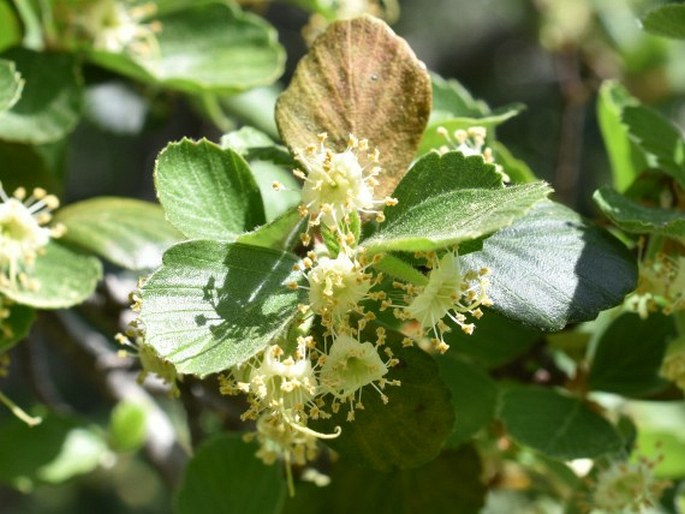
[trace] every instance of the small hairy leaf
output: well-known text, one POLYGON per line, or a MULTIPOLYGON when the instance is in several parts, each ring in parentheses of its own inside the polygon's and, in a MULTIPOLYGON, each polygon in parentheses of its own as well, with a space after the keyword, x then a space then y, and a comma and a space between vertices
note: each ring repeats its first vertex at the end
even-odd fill
POLYGON ((107 260, 125 268, 135 270, 155 268, 160 265, 163 252, 174 243, 182 239, 183 235, 167 222, 160 206, 143 201, 125 198, 99 197, 67 206, 58 211, 55 220, 64 224, 68 228, 63 240, 95 253, 107 260))
POLYGON ((669 237, 685 242, 685 217, 682 212, 654 207, 646 207, 620 194, 611 188, 604 186, 595 192, 593 199, 605 215, 617 226, 627 232, 642 234, 647 233, 653 233, 669 237))
POLYGON ((31 289, 10 286, 0 287, 0 292, 15 302, 42 309, 55 309, 71 307, 82 302, 92 294, 98 281, 102 275, 102 267, 98 259, 75 251, 55 241, 51 241, 45 248, 45 253, 37 258, 33 270, 28 274, 31 279, 37 281, 37 289, 31 289))
POLYGON ((539 388, 526 388, 521 387, 512 389, 502 394, 499 416, 512 437, 520 442, 537 450, 548 456, 566 460, 581 458, 594 458, 600 455, 617 451, 622 447, 622 440, 615 428, 599 414, 595 412, 578 399, 564 396, 552 390, 539 388))
POLYGON ((245 443, 238 434, 218 436, 206 441, 197 448, 184 473, 176 498, 174 513, 179 514, 280 514, 285 495, 285 483, 281 477, 282 473, 279 465, 266 466, 255 457, 256 445, 245 443))
POLYGON ((635 313, 626 312, 615 320, 601 336, 594 355, 588 381, 590 389, 616 393, 626 396, 639 396, 653 393, 665 387, 667 382, 658 376, 669 336, 674 334, 673 318, 657 313, 651 313, 647 319, 643 320, 635 313))
POLYGON ((168 220, 189 238, 204 238, 227 241, 234 240, 236 236, 265 223, 264 208, 259 189, 246 162, 239 154, 230 149, 224 149, 206 140, 195 142, 184 138, 181 142, 169 144, 159 155, 156 163, 154 175, 157 193, 168 220))
POLYGON ((0 114, 14 106, 19 99, 24 85, 24 81, 21 77, 21 74, 16 71, 15 63, 11 61, 0 59, 0 114))
POLYGON ((339 152, 345 148, 350 133, 369 140, 371 146, 380 149, 380 161, 383 171, 376 192, 379 198, 389 194, 404 174, 415 153, 430 113, 431 97, 430 76, 405 41, 394 34, 387 24, 376 18, 366 16, 332 23, 325 33, 317 39, 306 56, 300 61, 289 86, 281 95, 277 103, 276 118, 282 138, 291 149, 303 149, 317 141, 317 133, 328 133, 328 142, 339 152))
POLYGON ((36 144, 51 143, 63 138, 75 128, 80 116, 82 91, 80 78, 77 74, 76 61, 71 55, 56 53, 38 53, 16 47, 6 53, 2 57, 14 61, 25 82, 20 99, 11 109, 0 113, 0 138, 9 141, 36 144))
POLYGON ((466 266, 473 269, 490 268, 488 295, 494 303, 493 308, 508 317, 550 331, 560 330, 570 322, 593 319, 601 311, 621 303, 626 294, 635 289, 637 281, 637 267, 634 259, 623 245, 601 228, 586 224, 579 215, 562 205, 551 202, 543 202, 513 224, 484 241, 482 251, 469 254, 463 257, 466 266))
POLYGON ((264 348, 274 336, 284 329, 295 315, 300 295, 285 284, 297 278, 292 269, 297 260, 294 255, 261 247, 197 240, 176 244, 165 253, 162 267, 152 275, 142 289, 143 304, 140 316, 146 329, 147 341, 161 356, 174 364, 180 373, 203 375, 222 371, 251 357, 264 348))

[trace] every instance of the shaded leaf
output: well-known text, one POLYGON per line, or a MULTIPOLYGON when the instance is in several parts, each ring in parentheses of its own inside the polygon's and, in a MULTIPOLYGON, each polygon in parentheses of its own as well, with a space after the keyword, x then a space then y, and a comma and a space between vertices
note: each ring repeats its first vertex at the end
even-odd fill
POLYGON ((685 5, 672 3, 670 4, 662 5, 649 11, 642 20, 643 28, 648 32, 658 35, 672 38, 685 39, 685 5))
POLYGON ((620 194, 605 185, 594 193, 593 198, 595 202, 606 216, 617 226, 627 232, 642 234, 647 233, 653 233, 669 237, 685 242, 685 215, 680 211, 644 206, 620 194))
POLYGON ((90 52, 89 58, 97 64, 142 81, 162 84, 166 87, 191 93, 218 92, 232 93, 260 85, 272 83, 282 74, 285 57, 284 51, 278 43, 276 31, 260 17, 242 12, 236 6, 217 2, 203 5, 195 5, 163 14, 156 19, 163 28, 156 36, 159 49, 136 54, 97 52, 90 52))
POLYGON ((271 222, 261 226, 251 232, 245 233, 237 238, 236 242, 257 246, 282 250, 291 250, 300 243, 299 235, 304 231, 305 223, 297 209, 293 208, 283 214, 271 222))
POLYGON ((176 498, 174 513, 180 514, 276 514, 280 512, 285 496, 285 484, 281 476, 281 469, 278 465, 267 466, 255 457, 256 444, 246 444, 238 434, 218 436, 204 442, 196 451, 186 468, 176 498))
POLYGON ((185 139, 179 142, 169 144, 159 155, 156 162, 154 176, 157 193, 168 220, 189 238, 205 238, 227 241, 265 222, 264 209, 259 189, 246 162, 234 150, 221 148, 206 140, 195 142, 185 139))
POLYGON ((491 111, 487 104, 481 100, 475 99, 465 87, 455 79, 445 79, 434 73, 430 73, 433 99, 430 122, 457 117, 480 118, 488 115, 491 111))
POLYGON ((21 77, 21 74, 17 72, 14 62, 2 59, 0 59, 0 114, 14 106, 19 99, 24 85, 24 81, 21 77))
POLYGON ((361 243, 372 252, 393 250, 408 251, 423 251, 437 249, 486 236, 510 224, 537 203, 545 199, 551 190, 544 182, 502 188, 500 176, 495 172, 494 166, 486 164, 480 156, 465 157, 459 152, 450 152, 443 155, 432 153, 426 155, 416 163, 398 186, 394 194, 398 201, 398 205, 387 209, 386 220, 375 234, 361 243))
POLYGON ((363 396, 364 409, 355 411, 355 420, 351 422, 346 421, 348 410, 346 404, 330 419, 316 422, 317 431, 332 432, 335 426, 342 426, 342 435, 326 443, 356 464, 383 471, 413 468, 429 462, 438 455, 454 424, 454 411, 449 401, 450 393, 439 376, 436 364, 432 357, 416 347, 403 348, 401 343, 402 335, 388 330, 388 343, 400 363, 391 369, 386 376, 389 380, 401 380, 401 386, 387 386, 384 392, 390 398, 387 404, 383 403, 379 394, 369 387, 363 396))
POLYGON ((659 373, 669 336, 675 333, 672 318, 658 313, 651 313, 647 319, 643 320, 635 313, 626 312, 614 321, 602 335, 596 347, 588 380, 589 389, 616 393, 626 396, 642 396, 659 391, 667 385, 667 381, 660 377, 659 373))
POLYGON ((623 245, 601 228, 586 224, 579 215, 562 205, 551 202, 543 202, 513 224, 484 241, 482 251, 466 255, 463 259, 467 267, 475 269, 486 267, 491 269, 488 295, 494 303, 493 309, 513 319, 550 331, 560 330, 570 322, 593 319, 601 311, 621 303, 626 294, 635 289, 637 281, 637 266, 635 260, 623 245))
POLYGON ((425 69, 404 40, 396 36, 384 22, 369 16, 332 23, 325 33, 317 39, 306 56, 300 61, 289 86, 281 95, 277 103, 276 118, 282 138, 291 149, 303 149, 317 141, 316 135, 325 131, 328 135, 328 143, 341 152, 345 147, 350 133, 369 140, 371 146, 380 149, 380 163, 383 169, 380 186, 376 187, 377 196, 382 197, 390 193, 404 174, 415 153, 430 113, 431 95, 430 79, 425 69))
POLYGON ((503 393, 501 400, 499 415, 511 436, 520 442, 551 457, 567 460, 581 458, 592 458, 608 453, 620 450, 622 446, 622 440, 615 428, 599 414, 591 410, 580 400, 562 395, 552 390, 539 388, 521 388, 512 389, 503 393))
POLYGON ((182 234, 172 227, 165 219, 161 206, 134 199, 110 197, 100 197, 70 205, 59 210, 54 220, 62 223, 68 228, 63 240, 95 253, 107 260, 125 268, 135 270, 155 268, 160 265, 163 252, 174 243, 183 238, 182 234))
POLYGON ((63 138, 74 129, 79 119, 81 107, 81 82, 77 72, 76 61, 71 55, 56 53, 36 53, 25 49, 17 48, 6 52, 2 57, 14 61, 25 82, 20 100, 9 110, 0 113, 0 138, 9 141, 42 144, 53 142, 63 138))
POLYGON ((481 478, 483 471, 478 453, 473 446, 463 446, 457 450, 447 450, 434 460, 418 468, 383 473, 356 467, 344 461, 336 462, 332 469, 330 486, 319 488, 303 483, 298 489, 295 497, 286 501, 284 514, 347 514, 351 512, 358 514, 414 514, 418 513, 443 514, 478 514, 485 501, 486 487, 481 478))
POLYGON ((102 267, 98 259, 75 251, 55 241, 51 241, 45 248, 45 253, 37 258, 33 270, 28 274, 31 279, 37 281, 37 289, 31 289, 10 286, 0 287, 0 292, 15 302, 31 306, 36 308, 49 309, 67 308, 82 302, 91 295, 102 275, 102 267))
POLYGON ((203 375, 222 371, 251 357, 263 349, 273 337, 283 330, 295 315, 299 294, 285 285, 297 277, 291 269, 298 259, 291 254, 254 246, 197 240, 185 242, 172 247, 165 253, 162 267, 151 276, 142 289, 143 304, 140 317, 146 329, 147 341, 159 355, 174 364, 180 373, 203 375))
POLYGON ((35 312, 32 308, 18 304, 14 304, 8 305, 0 296, 0 309, 9 309, 9 317, 0 320, 0 356, 24 338, 28 333, 32 325, 35 318, 35 312))

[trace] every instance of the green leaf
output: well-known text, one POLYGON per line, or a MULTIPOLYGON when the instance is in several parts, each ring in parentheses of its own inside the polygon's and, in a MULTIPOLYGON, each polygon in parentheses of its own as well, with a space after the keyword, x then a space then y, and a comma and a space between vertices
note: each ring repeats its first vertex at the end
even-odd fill
POLYGON ((674 335, 675 331, 672 318, 658 313, 651 313, 647 319, 643 320, 635 313, 628 313, 623 314, 612 323, 600 338, 592 362, 588 382, 590 389, 616 393, 625 396, 642 396, 657 392, 667 386, 667 381, 660 377, 659 372, 669 336, 674 335))
POLYGON ((37 258, 33 270, 28 274, 30 278, 37 281, 38 286, 35 290, 10 286, 0 287, 0 292, 15 302, 42 309, 55 309, 71 307, 82 302, 91 295, 102 275, 102 267, 99 260, 93 257, 79 253, 55 241, 51 241, 45 248, 45 253, 37 258))
POLYGON ((648 207, 640 204, 620 194, 611 188, 604 186, 595 192, 593 196, 594 201, 606 216, 617 226, 627 232, 642 234, 651 233, 673 238, 685 243, 685 217, 681 211, 669 210, 656 207, 648 207))
POLYGON ((196 451, 186 468, 177 494, 174 512, 179 514, 279 514, 285 497, 285 484, 282 478, 280 466, 267 466, 255 457, 256 445, 246 443, 237 435, 222 435, 204 442, 196 451))
POLYGON ((309 484, 301 484, 294 498, 287 499, 283 514, 348 514, 352 512, 359 514, 477 514, 483 506, 487 489, 482 480, 483 470, 477 450, 472 446, 463 446, 457 450, 446 450, 436 459, 423 466, 409 470, 400 470, 384 473, 356 467, 344 461, 336 462, 331 472, 331 484, 323 489, 309 484))
POLYGON ((0 3, 0 26, 3 30, 0 30, 0 52, 17 44, 20 43, 22 35, 22 29, 12 6, 9 2, 0 3))
POLYGON ((24 338, 28 333, 32 325, 35 318, 35 312, 32 308, 18 304, 13 304, 9 305, 3 301, 3 297, 0 297, 0 309, 9 309, 9 317, 0 320, 0 356, 24 338))
POLYGON ((54 142, 63 138, 75 128, 80 116, 82 90, 75 59, 71 55, 55 53, 37 53, 24 49, 17 48, 5 53, 3 57, 14 61, 25 82, 20 100, 8 111, 0 113, 0 138, 9 141, 39 144, 54 142))
POLYGON ((165 253, 162 267, 150 277, 142 289, 143 302, 140 317, 146 329, 147 341, 160 356, 172 362, 180 373, 190 373, 202 376, 222 371, 251 357, 264 348, 295 316, 300 294, 285 285, 298 277, 292 269, 298 258, 291 254, 254 246, 197 240, 181 243, 172 247, 165 253))
POLYGON ((451 349, 448 354, 437 359, 441 377, 452 393, 452 402, 456 419, 453 431, 447 441, 449 446, 458 446, 467 441, 492 420, 495 415, 498 390, 496 382, 482 369, 461 359, 455 357, 451 349))
POLYGON ((317 141, 317 134, 325 131, 328 135, 327 143, 340 152, 346 147, 350 133, 361 139, 368 139, 372 148, 376 146, 380 150, 381 184, 375 188, 376 195, 382 198, 391 192, 404 174, 414 156, 430 113, 431 93, 430 79, 425 69, 404 40, 396 36, 386 24, 377 18, 365 16, 331 24, 323 35, 318 37, 307 54, 299 63, 289 86, 277 100, 276 119, 282 138, 291 149, 303 149, 317 141))
POLYGON ((270 222, 301 203, 300 183, 295 178, 292 173, 292 169, 287 169, 267 161, 253 160, 250 165, 254 178, 260 190, 261 196, 263 200, 266 220, 270 222), (284 189, 278 190, 274 190, 274 182, 278 182, 284 185, 284 189))
POLYGON ((512 389, 502 394, 499 416, 514 439, 551 457, 566 460, 581 458, 594 458, 604 454, 619 451, 622 447, 622 440, 617 431, 608 421, 577 399, 561 395, 553 390, 538 388, 521 388, 512 389))
POLYGON ((491 111, 487 104, 481 100, 474 99, 467 89, 455 79, 444 79, 435 73, 431 73, 433 104, 430 122, 457 117, 480 118, 488 115, 491 111))
POLYGON ((24 81, 16 70, 15 62, 11 61, 0 59, 0 114, 14 106, 20 98, 22 90, 24 86, 24 81))
POLYGON ((509 225, 548 195, 551 190, 547 184, 541 182, 501 188, 501 179, 492 165, 486 164, 480 156, 465 157, 459 152, 450 152, 443 155, 431 152, 416 163, 398 186, 394 194, 398 201, 398 206, 387 209, 386 218, 379 231, 361 243, 373 253, 392 250, 407 251, 424 251, 437 249, 486 236, 509 225))
POLYGON ((524 161, 517 158, 501 143, 497 141, 493 141, 490 145, 493 151, 495 162, 501 165, 513 184, 519 184, 535 182, 538 179, 530 167, 524 161))
POLYGON ((624 191, 631 185, 638 175, 649 167, 646 157, 629 135, 628 127, 623 123, 622 114, 625 107, 638 104, 637 100, 631 97, 623 87, 613 81, 605 81, 600 88, 597 105, 597 113, 602 136, 611 165, 613 182, 614 187, 620 191, 624 191))
POLYGON ((144 443, 147 436, 147 419, 146 410, 143 405, 129 401, 120 401, 112 411, 108 428, 109 444, 116 451, 124 452, 138 450, 144 443))
POLYGON ((14 417, 4 421, 0 429, 0 440, 12 443, 0 445, 0 481, 8 484, 27 493, 35 485, 41 483, 59 484, 77 475, 89 473, 98 467, 108 452, 106 445, 100 434, 73 419, 49 415, 38 426, 30 427, 14 417))
POLYGON ((189 238, 205 238, 227 241, 264 223, 264 208, 258 187, 246 162, 233 150, 221 148, 206 140, 195 142, 184 138, 181 142, 171 143, 160 153, 156 162, 154 176, 157 193, 168 220, 189 238))
POLYGON ((250 245, 289 251, 300 243, 299 237, 305 228, 306 224, 296 208, 292 208, 271 222, 261 226, 251 232, 245 233, 241 235, 237 238, 236 242, 250 245))
POLYGON ((171 245, 183 238, 182 234, 172 227, 164 218, 164 214, 160 206, 139 200, 111 197, 100 197, 70 205, 59 210, 54 220, 63 223, 68 229, 62 240, 93 252, 113 263, 131 270, 151 269, 160 265, 163 252, 171 245))
POLYGON ((685 39, 685 5, 672 3, 670 4, 662 5, 649 11, 642 20, 643 28, 648 32, 658 35, 672 38, 685 39))
POLYGON ((161 15, 156 19, 163 28, 156 36, 159 49, 136 54, 96 52, 89 53, 89 59, 100 65, 139 80, 160 84, 166 87, 192 93, 215 92, 233 93, 257 86, 274 82, 282 74, 285 57, 282 47, 278 44, 276 31, 260 17, 240 11, 237 7, 224 3, 215 2, 161 15))
POLYGON ((512 225, 484 241, 482 251, 464 256, 465 266, 473 269, 490 268, 488 295, 494 303, 494 309, 508 317, 550 331, 560 330, 571 322, 593 319, 601 311, 621 303, 626 294, 635 289, 637 281, 637 267, 634 259, 623 245, 601 228, 586 224, 578 214, 559 204, 545 201, 512 225))
POLYGON ((439 133, 439 129, 446 129, 450 135, 459 129, 466 129, 478 126, 486 128, 488 135, 492 134, 494 128, 519 114, 524 108, 520 105, 514 105, 500 112, 478 118, 470 117, 456 117, 432 122, 426 129, 419 145, 418 154, 422 155, 434 149, 438 149, 445 146, 453 146, 439 133))
POLYGON ((627 106, 623 109, 622 120, 628 127, 631 137, 648 156, 648 163, 653 167, 659 168, 678 180, 681 184, 685 185, 685 144, 683 140, 681 131, 668 120, 652 109, 640 105, 638 106, 627 106))
POLYGON ((401 343, 403 336, 389 330, 387 342, 400 363, 389 371, 385 378, 402 381, 400 386, 388 386, 384 391, 390 401, 385 405, 377 392, 369 388, 363 396, 364 409, 355 411, 355 421, 346 422, 347 410, 345 404, 331 419, 318 421, 315 425, 317 430, 331 433, 336 426, 342 426, 342 434, 337 438, 326 442, 334 449, 356 464, 387 472, 394 469, 406 469, 420 466, 432 460, 438 455, 454 424, 454 411, 449 401, 450 393, 439 376, 436 364, 432 357, 415 347, 404 348, 401 343))

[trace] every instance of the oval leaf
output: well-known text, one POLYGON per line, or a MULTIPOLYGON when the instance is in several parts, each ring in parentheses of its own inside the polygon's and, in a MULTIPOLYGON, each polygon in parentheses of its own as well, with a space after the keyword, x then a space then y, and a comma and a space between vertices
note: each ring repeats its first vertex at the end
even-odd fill
POLYGON ((258 187, 247 164, 241 156, 231 149, 224 149, 206 140, 195 142, 185 139, 180 142, 170 144, 160 153, 156 162, 154 176, 157 193, 168 220, 189 238, 204 238, 227 241, 265 222, 263 202, 258 187))
POLYGON ((63 240, 95 253, 113 263, 128 269, 137 270, 154 268, 160 265, 163 252, 174 243, 184 237, 166 221, 161 207, 152 203, 126 198, 101 197, 70 205, 59 210, 54 219, 68 227, 63 240))
POLYGON ((0 59, 0 114, 16 104, 20 97, 24 85, 24 81, 16 70, 15 62, 0 59))
POLYGON ((232 5, 214 2, 177 11, 156 18, 162 28, 156 36, 158 48, 136 54, 93 52, 89 55, 90 59, 100 65, 140 80, 161 83, 166 87, 193 93, 200 93, 210 91, 232 93, 253 87, 272 83, 282 74, 285 57, 284 51, 278 43, 276 31, 261 18, 244 13, 232 5))
POLYGON ((54 142, 64 137, 74 129, 79 119, 81 106, 81 84, 74 58, 67 54, 49 53, 42 54, 23 49, 14 49, 3 55, 13 61, 25 80, 25 84, 20 99, 10 110, 0 113, 0 138, 9 141, 39 144, 54 142))
POLYGON ((644 29, 649 32, 657 35, 681 39, 685 39, 685 5, 679 4, 666 4, 653 9, 646 14, 642 21, 644 29))
POLYGON ((29 274, 30 278, 38 281, 38 287, 34 289, 15 288, 8 286, 0 288, 0 292, 15 302, 41 309, 53 309, 66 308, 81 303, 92 294, 98 281, 102 275, 102 267, 98 259, 72 250, 57 242, 51 241, 45 248, 45 253, 37 258, 33 269, 29 274))
POLYGON ((593 458, 600 455, 620 450, 623 442, 615 428, 605 419, 590 409, 578 399, 567 397, 551 390, 538 388, 515 388, 503 394, 499 416, 512 436, 520 442, 537 450, 551 457, 567 460, 581 458, 593 458))
POLYGON ((436 364, 433 358, 418 348, 404 348, 401 343, 402 335, 388 331, 388 341, 396 358, 400 360, 400 364, 391 369, 386 376, 389 380, 399 379, 401 386, 387 387, 384 392, 390 400, 386 405, 382 402, 379 394, 369 389, 363 397, 364 409, 355 411, 355 421, 346 422, 347 410, 344 405, 331 419, 317 422, 317 429, 331 433, 336 426, 342 426, 342 436, 326 442, 333 448, 355 463, 367 467, 384 471, 413 468, 431 461, 438 455, 454 424, 454 410, 450 403, 450 393, 439 376, 436 364))
POLYGON ((635 289, 637 281, 637 267, 634 258, 617 240, 600 228, 587 225, 578 214, 560 204, 544 202, 513 224, 484 241, 482 251, 464 255, 465 265, 476 270, 485 267, 491 268, 489 294, 494 304, 493 308, 506 316, 548 331, 560 330, 570 322, 593 319, 601 311, 621 303, 626 294, 635 289))
POLYGON ((685 243, 685 217, 682 212, 654 207, 646 207, 620 194, 609 187, 605 186, 596 191, 592 198, 606 216, 617 226, 627 232, 642 234, 647 233, 653 233, 673 238, 685 243))
POLYGON ((540 182, 503 188, 493 165, 486 164, 480 156, 465 157, 459 152, 451 152, 441 155, 430 153, 416 163, 398 186, 394 194, 398 201, 398 206, 387 209, 385 221, 378 232, 361 243, 373 253, 394 250, 411 252, 432 250, 483 237, 509 225, 517 218, 523 215, 535 204, 545 199, 552 190, 546 183, 540 182))
POLYGON ((266 466, 255 457, 256 445, 245 443, 239 435, 222 435, 204 442, 197 450, 185 470, 176 500, 174 512, 178 514, 276 514, 280 512, 285 495, 285 484, 279 466, 266 466))
POLYGON ((380 149, 380 163, 384 171, 376 191, 379 197, 389 194, 404 174, 415 153, 430 113, 431 105, 431 89, 430 78, 425 69, 404 40, 396 36, 383 21, 369 16, 334 23, 315 42, 306 56, 300 61, 289 86, 277 101, 276 118, 282 138, 291 149, 302 149, 317 141, 316 134, 323 132, 328 133, 328 141, 339 151, 344 150, 350 133, 370 141, 371 146, 380 149))
POLYGON ((298 292, 288 288, 285 284, 297 278, 292 269, 298 258, 291 254, 244 244, 224 244, 213 241, 188 241, 172 247, 164 255, 162 267, 151 276, 142 289, 143 302, 140 317, 146 329, 147 341, 161 356, 174 364, 179 372, 203 375, 222 371, 251 357, 264 348, 273 337, 283 330, 294 316, 299 299, 298 292))

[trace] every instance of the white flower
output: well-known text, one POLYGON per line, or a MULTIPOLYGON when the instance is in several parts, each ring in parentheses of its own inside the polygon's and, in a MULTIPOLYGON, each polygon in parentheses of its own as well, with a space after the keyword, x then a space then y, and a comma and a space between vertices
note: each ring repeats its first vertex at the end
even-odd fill
MULTIPOLYGON (((350 134, 347 148, 342 152, 336 152, 324 146, 328 135, 323 133, 319 135, 319 144, 309 146, 303 151, 294 152, 306 171, 297 170, 293 173, 304 181, 300 211, 303 216, 309 215, 309 228, 322 222, 332 230, 339 231, 341 224, 349 225, 351 213, 373 214, 379 222, 384 219, 379 207, 396 204, 396 200, 388 198, 378 200, 374 198, 374 187, 379 184, 376 178, 380 173, 378 150, 369 153, 368 141, 364 139, 360 140, 350 134)), ((309 239, 305 235, 304 243, 308 245, 309 239)))
POLYGON ((669 315, 675 312, 685 310, 685 256, 680 255, 674 256, 659 252, 654 259, 647 259, 640 263, 638 286, 636 292, 626 300, 626 307, 638 313, 644 319, 649 316, 649 312, 655 311, 660 307, 664 314, 669 315))
POLYGON ((448 144, 441 147, 437 150, 442 154, 446 153, 449 151, 459 151, 465 156, 472 156, 476 155, 481 156, 486 163, 494 165, 497 172, 504 183, 510 183, 510 178, 504 171, 503 167, 495 162, 492 149, 486 146, 487 128, 480 126, 474 126, 467 129, 457 129, 451 135, 446 128, 441 126, 437 130, 438 134, 442 136, 448 144))
POLYGON ((478 307, 492 305, 486 294, 487 280, 483 277, 489 272, 485 268, 478 272, 468 271, 462 274, 457 251, 448 251, 439 261, 434 254, 428 254, 429 264, 432 268, 428 277, 428 283, 422 288, 407 288, 415 296, 400 315, 403 319, 414 319, 418 321, 423 333, 431 329, 436 337, 432 340, 438 349, 443 352, 449 347, 444 341, 443 334, 450 330, 442 318, 447 317, 460 326, 465 333, 471 334, 475 327, 473 323, 467 323, 466 313, 478 319, 483 315, 478 307))
POLYGON ((636 462, 614 462, 607 468, 600 471, 597 476, 594 490, 592 495, 593 507, 613 514, 628 513, 643 513, 646 508, 655 506, 658 502, 659 496, 668 484, 668 482, 656 479, 653 472, 654 463, 641 459, 636 462))
POLYGON ((26 199, 26 191, 22 188, 15 190, 12 197, 8 196, 0 183, 0 285, 16 286, 18 281, 23 285, 30 286, 30 282, 27 275, 32 269, 36 258, 43 252, 51 237, 58 237, 64 233, 64 227, 60 225, 51 228, 43 226, 51 220, 50 212, 59 206, 59 201, 55 196, 49 195, 41 188, 34 189, 30 197, 26 199))

